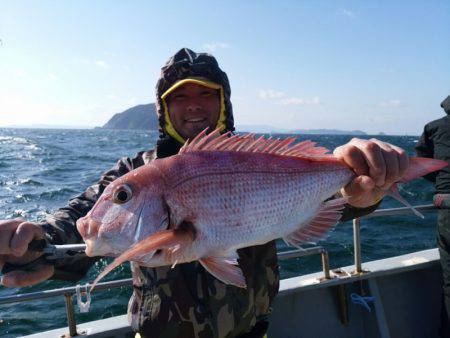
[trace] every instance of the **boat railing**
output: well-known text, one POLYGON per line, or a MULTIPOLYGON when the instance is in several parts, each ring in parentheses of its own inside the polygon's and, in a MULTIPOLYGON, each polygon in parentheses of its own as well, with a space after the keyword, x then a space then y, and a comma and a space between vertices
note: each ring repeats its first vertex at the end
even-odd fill
MULTIPOLYGON (((362 268, 361 243, 360 231, 361 225, 361 219, 368 219, 376 217, 391 216, 402 215, 411 213, 411 209, 408 207, 401 207, 397 208, 389 208, 376 210, 372 213, 367 215, 360 218, 355 218, 353 221, 353 227, 354 249, 354 256, 355 274, 360 274, 364 272, 362 268)), ((423 213, 430 212, 434 212, 438 209, 432 204, 428 204, 426 205, 419 205, 413 207, 418 211, 423 213)))
MULTIPOLYGON (((87 304, 80 299, 87 296, 90 297, 88 290, 93 284, 81 285, 74 286, 55 289, 8 296, 0 297, 0 305, 21 302, 38 300, 51 297, 60 296, 64 296, 65 302, 67 321, 70 338, 81 333, 77 332, 73 296, 76 295, 78 304, 81 310, 83 305, 87 304)), ((364 273, 362 268, 361 247, 361 239, 360 235, 361 219, 366 219, 376 217, 399 215, 403 215, 411 212, 410 208, 404 207, 400 208, 393 208, 377 210, 370 214, 353 220, 354 250, 354 259, 355 269, 354 274, 360 274, 364 273)), ((281 252, 277 254, 279 260, 285 260, 319 254, 321 255, 322 260, 323 280, 331 279, 329 263, 329 258, 327 250, 321 246, 316 246, 303 249, 299 249, 281 252)), ((116 280, 98 283, 93 291, 96 292, 108 289, 127 286, 132 286, 132 278, 116 280)), ((437 210, 433 204, 423 205, 415 206, 415 209, 421 212, 431 212, 437 210)))

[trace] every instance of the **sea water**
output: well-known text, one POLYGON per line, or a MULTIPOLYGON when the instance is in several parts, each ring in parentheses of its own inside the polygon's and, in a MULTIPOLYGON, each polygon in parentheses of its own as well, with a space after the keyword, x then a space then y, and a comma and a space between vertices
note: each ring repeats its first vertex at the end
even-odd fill
MULTIPOLYGON (((112 167, 120 157, 134 156, 138 151, 153 149, 158 135, 154 132, 139 131, 87 130, 7 129, 0 129, 0 219, 23 218, 27 220, 43 220, 45 216, 66 205, 69 199, 75 196, 99 179, 101 173, 112 167)), ((413 215, 374 218, 363 221, 361 233, 363 261, 380 259, 435 247, 435 214, 428 213, 424 221, 413 215)), ((15 337, 60 327, 67 326, 63 296, 37 301, 0 305, 0 337, 15 337)), ((76 313, 77 323, 124 314, 132 291, 130 286, 93 293, 90 313, 76 313)), ((329 251, 331 268, 353 264, 353 238, 351 221, 338 225, 327 239, 318 243, 329 251)), ((321 270, 320 256, 309 256, 280 262, 281 277, 285 278, 321 270)), ((430 203, 434 192, 432 184, 423 179, 402 185, 400 193, 413 205, 430 203)), ((75 282, 47 281, 36 286, 19 289, 0 288, 0 297, 75 285, 75 282)), ((330 149, 349 141, 354 136, 338 135, 296 135, 300 140, 309 139, 330 149)), ((404 148, 411 156, 418 136, 374 136, 404 148)), ((102 259, 94 264, 85 278, 77 283, 83 284, 92 281, 109 261, 102 259)), ((131 277, 128 262, 106 277, 104 281, 131 277)), ((402 206, 390 198, 384 199, 381 208, 402 206)), ((280 240, 278 244, 280 251, 289 249, 280 240)), ((284 138, 289 135, 277 135, 284 138)))

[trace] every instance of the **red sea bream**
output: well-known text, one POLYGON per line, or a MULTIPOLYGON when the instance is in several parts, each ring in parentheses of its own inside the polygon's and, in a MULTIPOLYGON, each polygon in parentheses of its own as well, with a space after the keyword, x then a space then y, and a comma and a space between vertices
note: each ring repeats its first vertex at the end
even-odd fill
MULTIPOLYGON (((152 267, 170 265, 198 260, 213 275, 224 282, 245 288, 245 280, 237 262, 236 249, 265 243, 281 237, 289 244, 296 246, 315 241, 324 235, 339 219, 346 200, 342 198, 330 199, 356 176, 344 163, 327 153, 327 149, 315 146, 314 142, 306 141, 292 145, 296 139, 272 140, 261 137, 257 139, 252 135, 240 136, 220 135, 215 131, 208 135, 204 132, 183 147, 177 155, 167 158, 159 159, 132 171, 109 184, 91 211, 77 222, 77 228, 87 244, 87 254, 91 256, 119 256, 97 277, 96 282, 115 267, 127 260, 132 260, 143 266, 152 267)), ((410 166, 402 181, 410 180, 446 166, 445 162, 430 159, 410 158, 410 166)))

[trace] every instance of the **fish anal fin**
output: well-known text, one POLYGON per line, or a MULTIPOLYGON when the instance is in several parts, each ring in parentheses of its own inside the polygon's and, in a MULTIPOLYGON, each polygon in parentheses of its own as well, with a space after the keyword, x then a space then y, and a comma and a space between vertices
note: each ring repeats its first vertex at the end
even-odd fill
POLYGON ((337 223, 341 217, 344 206, 348 199, 346 198, 339 198, 324 202, 317 213, 306 226, 303 226, 299 229, 283 238, 285 242, 295 247, 299 247, 303 244, 314 242, 323 237, 327 232, 331 228, 337 223))
POLYGON ((246 288, 245 278, 241 269, 238 264, 237 260, 233 258, 225 257, 206 257, 199 260, 203 267, 216 278, 226 284, 230 284, 242 288, 246 288))

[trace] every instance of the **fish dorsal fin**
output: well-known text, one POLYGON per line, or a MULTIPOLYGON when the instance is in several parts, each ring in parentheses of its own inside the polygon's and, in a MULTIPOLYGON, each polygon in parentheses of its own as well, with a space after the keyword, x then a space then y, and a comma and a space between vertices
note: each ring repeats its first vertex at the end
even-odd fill
POLYGON ((286 243, 295 247, 299 247, 303 244, 316 242, 316 241, 324 236, 330 228, 334 226, 340 219, 344 206, 348 199, 346 198, 338 198, 324 202, 323 202, 319 210, 312 220, 305 226, 303 226, 299 229, 283 238, 286 243))
POLYGON ((204 151, 224 151, 235 152, 258 153, 265 153, 285 156, 300 157, 319 161, 324 160, 338 161, 332 154, 326 154, 330 151, 325 147, 316 146, 316 142, 308 141, 303 141, 293 145, 296 139, 295 137, 289 137, 281 140, 279 139, 266 138, 262 136, 255 138, 255 134, 233 135, 229 132, 221 134, 219 128, 208 134, 206 128, 191 141, 188 141, 181 149, 179 153, 184 153, 204 151))

